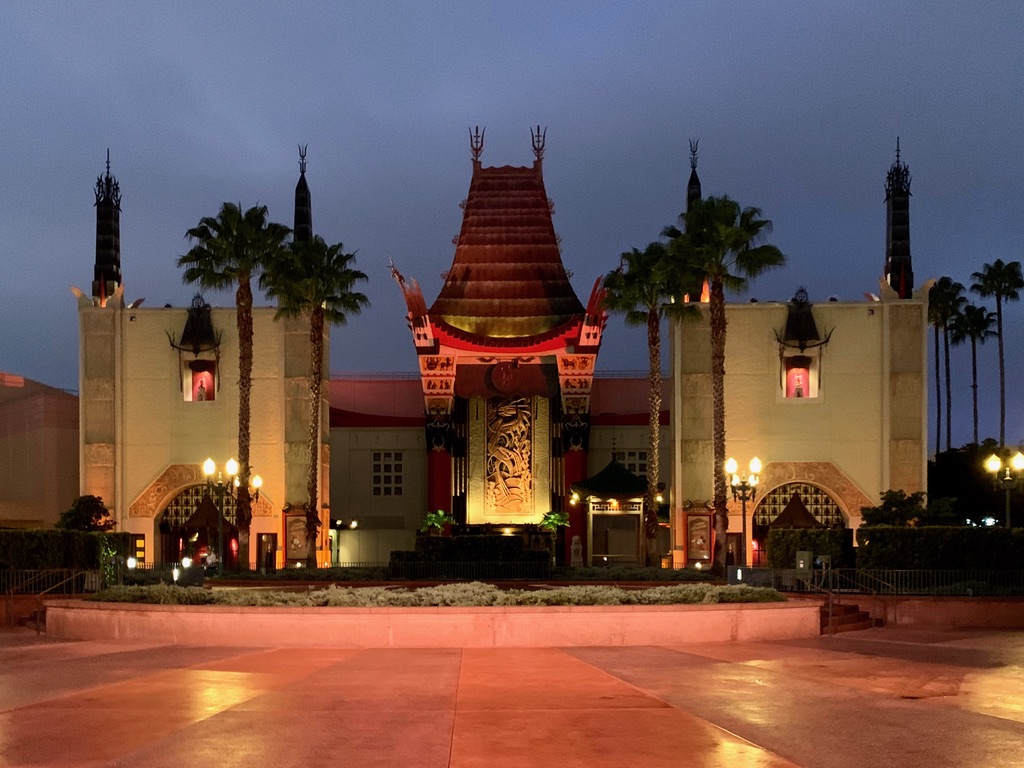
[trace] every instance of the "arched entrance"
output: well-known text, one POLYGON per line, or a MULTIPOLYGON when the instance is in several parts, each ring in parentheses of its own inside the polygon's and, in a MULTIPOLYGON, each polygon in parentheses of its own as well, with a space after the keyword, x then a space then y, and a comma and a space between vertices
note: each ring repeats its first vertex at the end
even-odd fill
POLYGON ((788 482, 769 491, 758 503, 754 511, 752 521, 752 535, 753 543, 752 562, 754 566, 765 565, 767 561, 766 544, 770 528, 848 528, 848 521, 837 501, 824 489, 808 482, 788 482))
POLYGON ((178 562, 185 555, 198 561, 210 551, 217 552, 226 569, 236 569, 238 560, 238 531, 236 525, 236 506, 234 497, 225 493, 221 499, 215 490, 211 498, 206 483, 185 487, 171 499, 158 517, 158 528, 160 539, 160 562, 178 562), (218 552, 218 538, 219 532, 218 507, 222 500, 224 516, 223 525, 224 553, 218 552))

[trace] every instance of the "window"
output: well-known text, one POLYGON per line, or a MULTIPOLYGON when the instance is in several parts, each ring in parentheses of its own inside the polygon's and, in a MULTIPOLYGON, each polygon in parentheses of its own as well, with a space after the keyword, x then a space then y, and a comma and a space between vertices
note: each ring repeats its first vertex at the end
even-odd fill
POLYGON ((624 466, 633 473, 641 477, 646 477, 647 469, 647 451, 643 450, 641 451, 613 451, 612 458, 624 466))
POLYGON ((403 468, 402 451, 375 451, 372 456, 372 492, 374 496, 402 496, 403 468))
POLYGON ((130 534, 131 538, 131 549, 132 555, 140 563, 145 562, 146 558, 146 539, 145 534, 130 534))

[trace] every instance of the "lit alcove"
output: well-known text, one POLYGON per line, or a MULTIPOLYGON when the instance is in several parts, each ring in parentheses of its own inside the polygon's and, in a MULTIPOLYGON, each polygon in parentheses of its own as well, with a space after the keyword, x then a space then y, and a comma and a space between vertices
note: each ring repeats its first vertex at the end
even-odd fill
POLYGON ((218 378, 219 353, 221 334, 214 329, 210 307, 198 293, 191 303, 184 327, 178 339, 169 330, 168 337, 171 347, 177 351, 181 375, 182 396, 185 402, 211 402, 216 400, 219 383, 218 378))
POLYGON ((775 331, 779 347, 780 373, 779 379, 781 396, 787 400, 799 401, 816 399, 820 396, 822 351, 830 340, 832 329, 822 337, 817 328, 812 307, 805 289, 801 287, 789 303, 785 328, 775 331))
POLYGON ((216 397, 216 360, 189 360, 183 370, 183 387, 184 399, 189 402, 199 402, 214 401, 216 397))
POLYGON ((819 358, 817 354, 796 354, 783 356, 783 366, 784 374, 783 385, 785 398, 790 399, 817 398, 819 390, 819 358))

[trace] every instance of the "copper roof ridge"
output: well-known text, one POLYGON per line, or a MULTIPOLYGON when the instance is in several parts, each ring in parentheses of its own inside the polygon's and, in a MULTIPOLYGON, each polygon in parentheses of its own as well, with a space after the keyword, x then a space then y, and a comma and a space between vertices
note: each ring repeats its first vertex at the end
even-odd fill
POLYGON ((571 315, 565 322, 545 332, 528 336, 508 337, 499 337, 483 335, 460 329, 439 317, 431 317, 431 322, 435 328, 454 338, 476 344, 494 346, 526 346, 545 342, 566 334, 574 325, 582 327, 584 315, 580 313, 571 315))

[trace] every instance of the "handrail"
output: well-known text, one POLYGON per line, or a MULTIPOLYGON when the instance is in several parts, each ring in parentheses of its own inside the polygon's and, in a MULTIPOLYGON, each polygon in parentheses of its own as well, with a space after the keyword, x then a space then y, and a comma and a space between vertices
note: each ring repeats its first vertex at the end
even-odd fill
POLYGON ((83 570, 76 570, 68 577, 61 581, 47 588, 35 595, 36 609, 34 613, 35 623, 35 627, 37 635, 41 633, 40 621, 40 617, 42 609, 42 597, 50 591, 62 586, 67 583, 74 581, 79 575, 84 575, 89 571, 83 570))
POLYGON ((783 591, 818 591, 811 588, 819 586, 841 592, 856 592, 868 595, 936 595, 993 596, 1024 595, 1024 569, 1012 570, 929 570, 907 569, 780 569, 757 567, 743 568, 743 581, 751 585, 772 586, 783 591))

